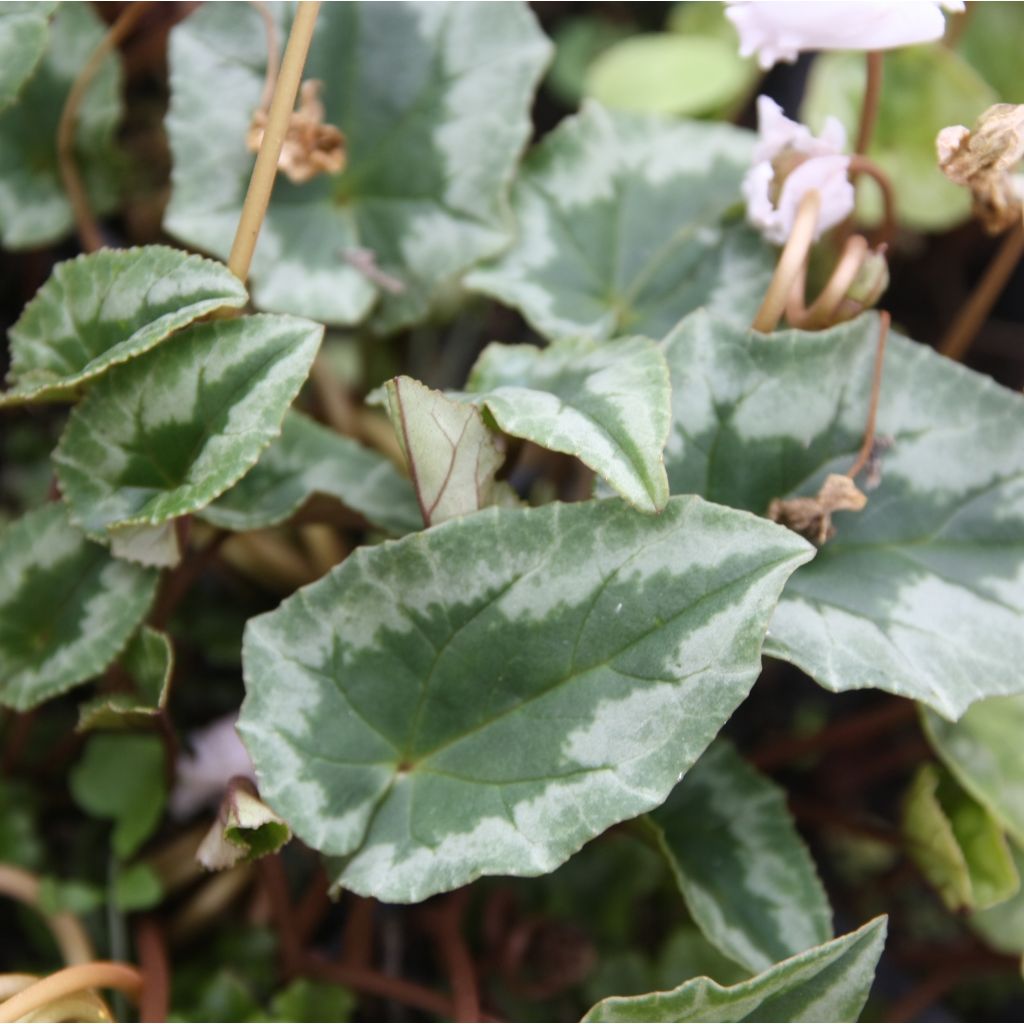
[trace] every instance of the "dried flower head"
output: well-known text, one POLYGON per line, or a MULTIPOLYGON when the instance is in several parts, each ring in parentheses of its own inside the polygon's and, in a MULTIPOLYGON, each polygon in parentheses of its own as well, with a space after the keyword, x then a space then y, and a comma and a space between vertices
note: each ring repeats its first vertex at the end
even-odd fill
POLYGON ((816 496, 773 500, 768 509, 768 518, 804 536, 820 547, 835 534, 831 516, 838 511, 859 511, 865 507, 868 499, 847 474, 829 474, 816 496))
POLYGON ((1011 172, 1024 158, 1024 105, 995 104, 982 113, 972 131, 961 125, 944 128, 938 134, 936 144, 939 166, 950 180, 971 190, 975 214, 990 233, 997 234, 1020 222, 1024 213, 1024 178, 1011 172))
MULTIPOLYGON (((323 83, 316 80, 307 80, 301 84, 299 107, 291 116, 277 167, 295 184, 304 184, 320 174, 338 174, 344 169, 346 161, 346 146, 344 134, 336 126, 324 123, 325 109, 319 97, 323 83)), ((266 109, 260 108, 254 114, 246 140, 247 149, 258 152, 264 136, 268 115, 266 109)))

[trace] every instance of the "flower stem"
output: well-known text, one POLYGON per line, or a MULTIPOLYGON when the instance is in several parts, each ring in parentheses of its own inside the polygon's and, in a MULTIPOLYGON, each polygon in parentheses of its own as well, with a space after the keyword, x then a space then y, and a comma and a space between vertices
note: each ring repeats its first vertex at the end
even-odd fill
POLYGON ((939 346, 939 351, 953 360, 961 360, 968 350, 976 335, 1004 288, 1010 276, 1024 254, 1024 222, 1010 229, 1006 235, 995 257, 989 264, 982 278, 952 324, 939 346))
POLYGON ((892 316, 886 311, 880 311, 879 335, 875 355, 868 415, 863 441, 857 457, 846 474, 852 481, 864 468, 870 459, 874 445, 877 413, 883 372, 885 350, 892 316))
POLYGON ((293 112, 320 5, 319 0, 300 0, 278 75, 263 137, 257 156, 227 265, 233 274, 244 282, 248 276, 259 233, 265 216, 276 176, 278 163, 291 116, 293 112))
POLYGON ((127 36, 150 5, 148 0, 137 0, 122 11, 92 53, 74 81, 67 95, 58 125, 56 145, 59 171, 72 211, 82 249, 86 252, 94 252, 103 247, 104 241, 90 204, 88 193, 78 169, 75 157, 75 133, 78 110, 88 88, 108 54, 127 36))
POLYGON ((0 1024, 6 1024, 22 1019, 56 1001, 83 990, 94 988, 113 988, 124 992, 133 998, 138 998, 142 984, 142 977, 136 969, 126 964, 100 961, 84 964, 79 964, 62 969, 34 983, 0 1004, 0 1024))
POLYGON ((863 155, 867 153, 877 119, 883 75, 883 54, 878 51, 868 51, 866 55, 867 76, 854 153, 863 155))
POLYGON ((844 297, 855 279, 868 253, 868 243, 862 235, 856 234, 848 239, 828 281, 810 307, 804 305, 804 283, 801 276, 796 279, 787 302, 786 317, 790 325, 801 329, 812 330, 831 326, 844 297))
POLYGON ((851 156, 849 170, 851 182, 855 182, 857 174, 864 173, 873 178, 878 185, 881 192, 884 206, 883 211, 883 222, 875 243, 888 244, 896 232, 897 222, 894 191, 889 177, 875 162, 862 155, 856 154, 851 156))
POLYGON ((799 205, 792 230, 782 252, 761 306, 752 322, 752 329, 764 333, 769 333, 775 330, 784 311, 794 284, 801 277, 813 239, 821 202, 820 193, 812 188, 805 194, 799 205))

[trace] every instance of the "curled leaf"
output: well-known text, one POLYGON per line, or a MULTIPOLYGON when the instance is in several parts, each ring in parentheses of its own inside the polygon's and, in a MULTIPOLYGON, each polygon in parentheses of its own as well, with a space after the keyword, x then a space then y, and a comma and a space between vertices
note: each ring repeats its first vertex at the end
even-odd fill
POLYGON ((291 839, 291 832, 286 822, 267 807, 260 799, 252 782, 245 776, 233 778, 221 804, 217 817, 198 849, 196 855, 201 864, 209 870, 224 870, 242 862, 254 860, 277 851, 291 839))

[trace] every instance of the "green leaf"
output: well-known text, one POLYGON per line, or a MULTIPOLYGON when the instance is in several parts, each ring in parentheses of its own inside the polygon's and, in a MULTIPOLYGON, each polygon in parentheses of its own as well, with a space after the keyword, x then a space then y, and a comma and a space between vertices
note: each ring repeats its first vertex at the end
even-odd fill
POLYGON ((324 330, 319 325, 292 317, 259 316, 209 322, 189 327, 155 349, 105 375, 73 411, 53 457, 61 487, 74 517, 90 535, 102 537, 120 528, 159 524, 202 508, 236 483, 257 461, 261 452, 280 432, 282 420, 308 374, 324 330))
POLYGON ((167 705, 174 665, 173 647, 169 635, 144 625, 133 637, 121 660, 121 665, 135 682, 136 692, 132 694, 120 693, 100 695, 80 706, 77 730, 81 732, 98 729, 117 730, 144 727, 151 723, 167 705))
POLYGON ((598 1002, 582 1019, 586 1022, 733 1022, 753 1020, 797 1022, 856 1022, 872 985, 875 967, 883 948, 886 931, 886 917, 879 917, 852 933, 785 960, 753 978, 727 987, 706 978, 694 978, 671 991, 627 998, 615 997, 598 1002))
POLYGON ((32 790, 21 782, 9 779, 0 779, 0 818, 3 822, 3 827, 0 831, 0 861, 36 871, 43 863, 46 853, 37 822, 38 816, 32 790))
POLYGON ((642 338, 627 338, 605 347, 586 340, 563 341, 543 350, 531 345, 488 345, 471 372, 467 386, 472 398, 485 406, 503 432, 531 441, 548 449, 574 455, 604 478, 620 495, 636 507, 651 512, 661 509, 669 497, 662 453, 669 428, 671 398, 667 366, 657 344, 642 338))
POLYGON ((10 391, 0 396, 0 406, 27 402, 73 399, 79 387, 96 379, 112 367, 145 353, 181 328, 218 309, 243 306, 248 298, 243 284, 221 264, 163 246, 150 246, 136 249, 102 251, 60 263, 10 330, 11 348, 10 391))
POLYGON ((112 734, 92 736, 82 758, 70 772, 70 788, 75 800, 84 811, 96 817, 108 819, 114 823, 111 847, 120 859, 131 857, 159 823, 166 799, 164 746, 156 735, 112 734))
POLYGON ((24 711, 98 675, 115 659, 150 608, 157 584, 157 573, 113 559, 104 548, 89 541, 70 523, 63 503, 53 503, 29 513, 0 532, 0 703, 24 711))
POLYGON ((355 1008, 356 1002, 352 993, 338 985, 314 982, 307 979, 298 979, 274 995, 269 1007, 268 1021, 339 1022, 350 1020, 355 1008))
MULTIPOLYGON (((7 249, 34 248, 63 238, 73 227, 72 210, 61 183, 56 150, 57 126, 70 86, 105 33, 105 27, 88 3, 60 3, 50 25, 49 43, 31 78, 24 84, 17 102, 0 113, 0 243, 7 249)), ((121 115, 121 74, 118 56, 111 54, 103 60, 79 107, 75 140, 76 164, 82 174, 92 210, 98 213, 108 212, 118 201, 115 174, 117 168, 116 131, 121 115)))
POLYGON ((1024 844, 1024 747, 1021 742, 1024 731, 1024 696, 990 698, 973 704, 959 721, 952 723, 925 709, 921 709, 924 729, 937 754, 964 788, 993 814, 1020 844, 1024 844))
POLYGON ((48 24, 51 15, 56 7, 56 2, 7 2, 0 6, 0 112, 12 103, 25 83, 35 70, 46 48, 49 35, 48 24))
POLYGON ((221 805, 218 815, 199 847, 196 855, 201 864, 209 870, 224 870, 242 862, 255 860, 278 851, 291 839, 291 831, 286 822, 262 802, 250 780, 242 778, 232 779, 221 805))
POLYGON ((117 871, 112 896, 113 902, 117 909, 124 913, 134 912, 149 909, 159 904, 163 897, 163 887, 158 874, 147 864, 139 863, 117 871))
POLYGON ((583 97, 584 82, 587 69, 593 60, 611 45, 630 35, 630 27, 611 22, 599 14, 561 18, 552 28, 552 38, 555 45, 555 54, 545 82, 545 87, 566 105, 575 108, 583 97))
POLYGON ((336 884, 387 901, 417 901, 485 874, 534 875, 550 871, 609 825, 657 806, 742 700, 759 670, 762 633, 783 582, 810 553, 802 539, 753 517, 684 497, 670 502, 659 517, 643 516, 616 500, 524 509, 495 508, 350 555, 340 567, 248 625, 242 652, 247 693, 238 727, 256 766, 262 796, 309 846, 339 858, 336 884))
POLYGON ((797 833, 786 806, 785 793, 749 766, 725 740, 716 741, 648 821, 669 864, 691 915, 709 941, 725 955, 755 972, 766 970, 778 961, 832 939, 831 910, 809 853, 797 833))
POLYGON ((388 381, 385 388, 387 410, 406 459, 425 525, 429 526, 471 513, 495 503, 496 492, 495 474, 504 460, 498 439, 486 425, 478 408, 450 398, 409 377, 401 376, 388 381))
MULTIPOLYGON (((1024 102, 1024 84, 1020 72, 1020 41, 1024 36, 1024 8, 1012 3, 988 3, 971 8, 969 17, 965 17, 963 31, 956 45, 957 49, 978 72, 985 81, 995 88, 1001 101, 1018 104, 1024 102)), ((963 123, 971 126, 974 118, 963 123)), ((981 112, 980 106, 974 116, 981 112)))
POLYGON ((388 459, 292 410, 285 419, 281 436, 265 450, 256 466, 225 494, 201 512, 201 517, 216 526, 238 531, 266 528, 287 521, 312 495, 330 495, 371 523, 398 536, 422 528, 422 519, 413 488, 388 459))
MULTIPOLYGON (((938 168, 934 138, 942 127, 960 124, 973 125, 979 113, 998 100, 994 92, 966 62, 943 44, 902 48, 884 53, 884 85, 868 155, 890 178, 896 199, 896 215, 901 224, 924 231, 942 231, 965 219, 971 211, 969 191, 950 182, 938 168)), ((823 53, 812 66, 802 110, 803 119, 815 130, 820 130, 828 116, 838 117, 852 140, 856 135, 866 78, 866 67, 862 53, 823 53)), ((871 181, 858 190, 858 213, 869 223, 878 223, 883 209, 880 193, 871 181)))
POLYGON ((1020 884, 1007 843, 996 821, 946 774, 932 764, 924 764, 918 770, 904 798, 902 824, 908 852, 951 910, 984 909, 1002 902, 1016 894, 1020 884))
MULTIPOLYGON (((346 135, 348 162, 344 173, 297 185, 278 179, 250 275, 255 301, 262 308, 307 315, 329 323, 354 324, 370 316, 373 329, 386 332, 422 319, 443 290, 473 263, 502 249, 510 239, 507 193, 520 152, 530 133, 529 107, 551 48, 524 3, 328 4, 321 10, 305 74, 322 82, 326 119, 346 135), (359 269, 370 258, 382 273, 359 269)), ((228 255, 253 161, 244 140, 264 86, 266 35, 258 13, 249 4, 208 4, 173 31, 170 50, 172 99, 167 126, 174 161, 173 190, 164 227, 182 241, 224 257, 228 255)), ((283 39, 282 8, 274 7, 283 39)))
POLYGON ((467 276, 467 285, 517 308, 539 332, 550 338, 584 334, 603 339, 634 333, 660 339, 688 312, 704 305, 740 322, 750 322, 774 270, 775 253, 743 225, 729 222, 727 214, 740 203, 740 183, 751 161, 754 136, 725 124, 681 123, 652 116, 611 113, 591 101, 578 116, 566 119, 527 157, 513 196, 519 224, 519 239, 505 255, 467 276))
POLYGON ((63 879, 47 875, 40 879, 38 894, 39 907, 46 915, 55 915, 68 912, 78 915, 90 913, 104 906, 105 896, 102 886, 76 879, 63 879))
MULTIPOLYGON (((1024 643, 1024 398, 897 335, 889 340, 878 414, 877 433, 893 442, 880 463, 881 480, 862 512, 836 514, 837 535, 788 584, 766 639, 765 652, 795 664, 829 690, 875 687, 922 701, 951 719, 980 697, 1020 691, 1024 643)), ((672 493, 698 493, 713 501, 764 513, 772 499, 816 494, 828 472, 843 473, 852 465, 864 433, 879 328, 874 314, 821 333, 783 332, 768 336, 738 330, 701 312, 687 319, 665 343, 673 387, 673 426, 665 454, 672 493)))
MULTIPOLYGON (((968 916, 967 921, 972 930, 978 934, 996 951, 1010 955, 1024 955, 1024 886, 1014 897, 988 909, 975 912, 968 916)), ((1019 877, 1024 878, 1024 851, 1018 846, 1012 846, 1015 870, 1019 877)))
POLYGON ((584 86, 585 93, 611 109, 692 116, 710 113, 737 101, 749 87, 750 73, 747 64, 728 41, 708 36, 649 33, 630 37, 605 49, 589 67, 584 86))

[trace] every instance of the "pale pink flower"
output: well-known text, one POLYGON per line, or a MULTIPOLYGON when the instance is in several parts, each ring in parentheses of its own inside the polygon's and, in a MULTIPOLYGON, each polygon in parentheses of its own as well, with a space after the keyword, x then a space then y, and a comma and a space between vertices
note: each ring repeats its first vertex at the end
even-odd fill
POLYGON ((849 180, 849 156, 844 153, 846 142, 845 128, 834 118, 828 118, 820 135, 815 137, 807 127, 785 117, 780 107, 768 97, 760 96, 758 102, 759 139, 754 152, 754 163, 744 179, 742 190, 747 203, 747 218, 769 242, 781 245, 789 238, 800 202, 810 189, 816 189, 820 196, 821 204, 814 236, 816 240, 825 231, 841 222, 854 211, 855 191, 849 180))
POLYGON ((942 10, 963 11, 964 3, 952 0, 941 3, 930 0, 903 0, 899 2, 835 2, 828 0, 797 2, 790 0, 733 0, 727 3, 727 15, 738 31, 741 56, 757 55, 761 69, 768 69, 780 61, 794 62, 801 51, 834 50, 885 50, 940 39, 946 29, 942 10))
POLYGON ((218 805, 232 777, 240 776, 256 780, 252 762, 235 729, 237 714, 231 713, 189 734, 187 748, 178 757, 176 768, 176 782, 170 797, 170 809, 173 816, 180 819, 188 817, 203 807, 218 805))

